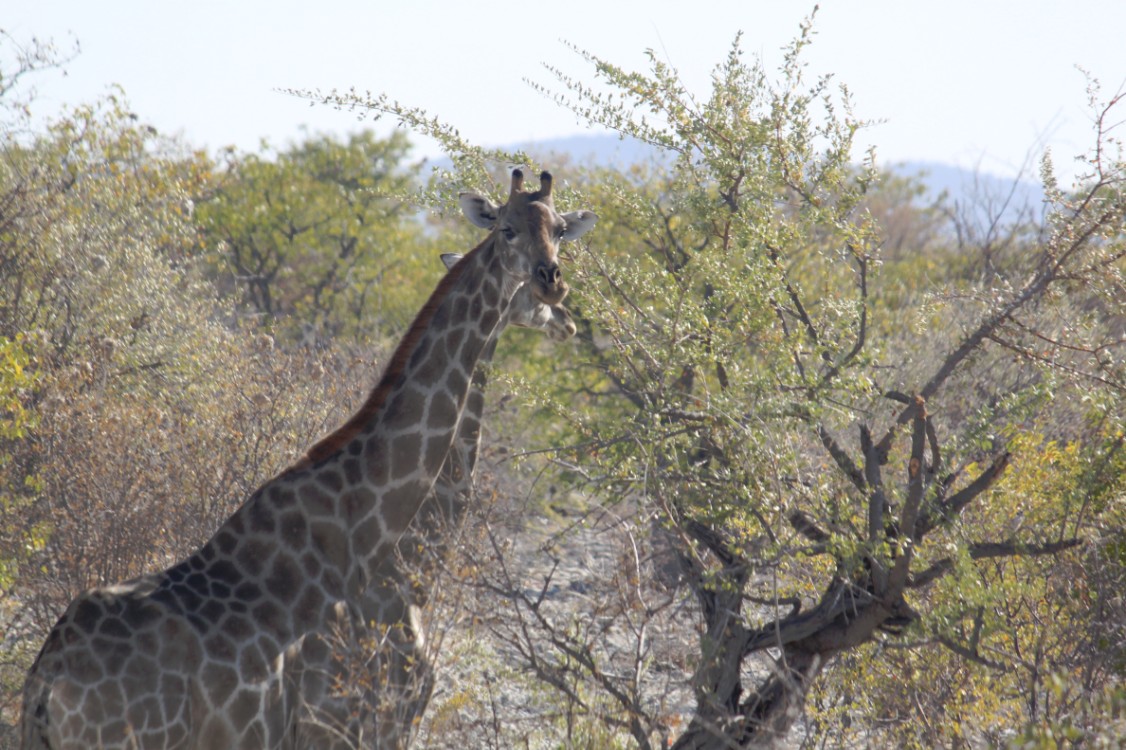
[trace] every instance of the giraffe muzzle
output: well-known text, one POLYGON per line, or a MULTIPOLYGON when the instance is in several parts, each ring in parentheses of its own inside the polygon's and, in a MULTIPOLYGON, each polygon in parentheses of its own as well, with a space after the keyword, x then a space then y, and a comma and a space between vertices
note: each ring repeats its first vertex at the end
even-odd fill
POLYGON ((536 267, 534 277, 536 288, 536 297, 542 302, 549 305, 559 304, 565 298, 570 288, 563 280, 562 273, 557 263, 548 264, 542 263, 536 267))
POLYGON ((562 283, 562 274, 558 264, 539 264, 536 270, 536 277, 539 282, 545 289, 562 283))

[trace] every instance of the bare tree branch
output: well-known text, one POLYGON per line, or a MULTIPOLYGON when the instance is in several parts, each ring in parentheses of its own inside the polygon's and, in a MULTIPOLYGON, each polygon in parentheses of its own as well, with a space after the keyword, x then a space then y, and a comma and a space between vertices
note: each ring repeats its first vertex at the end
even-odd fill
MULTIPOLYGON (((1084 540, 1076 538, 1039 545, 1010 542, 982 542, 971 544, 968 550, 971 558, 977 560, 1004 557, 1054 555, 1082 544, 1084 540)), ((951 558, 944 558, 932 564, 925 570, 911 576, 907 584, 908 588, 920 588, 929 584, 951 571, 955 561, 951 558)))

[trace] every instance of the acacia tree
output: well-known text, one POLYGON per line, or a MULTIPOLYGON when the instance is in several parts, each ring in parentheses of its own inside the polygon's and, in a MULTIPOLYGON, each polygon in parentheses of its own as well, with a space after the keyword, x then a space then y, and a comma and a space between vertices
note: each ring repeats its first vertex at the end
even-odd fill
MULTIPOLYGON (((1111 132, 1117 96, 1101 103, 1092 89, 1096 144, 1073 191, 1060 190, 1047 157, 1041 167, 1049 204, 1042 224, 1019 223, 1002 243, 964 234, 912 259, 904 248, 886 269, 879 254, 884 237, 867 207, 879 175, 872 153, 857 167, 851 150, 859 128, 847 91, 826 77, 808 82, 801 54, 811 31, 806 24, 773 81, 759 62, 747 62, 737 42, 714 72, 710 94, 699 99, 654 55, 648 73, 629 72, 586 52, 594 84, 553 71, 564 93, 552 95, 585 119, 650 144, 666 157, 652 172, 598 173, 577 186, 600 212, 598 250, 569 258, 577 291, 571 302, 587 332, 581 357, 533 392, 571 432, 570 444, 555 453, 556 481, 635 519, 638 531, 654 520, 680 560, 682 579, 696 601, 697 640, 692 659, 659 663, 662 672, 679 669, 692 694, 686 724, 646 687, 658 681, 654 632, 670 601, 643 594, 645 539, 636 535, 618 606, 602 601, 586 624, 551 607, 551 580, 530 587, 513 562, 485 582, 506 597, 509 615, 496 631, 522 663, 577 710, 643 747, 720 748, 762 746, 786 736, 813 691, 840 707, 838 728, 866 708, 879 711, 878 690, 833 683, 834 673, 885 674, 900 653, 947 654, 996 678, 1038 676, 1001 729, 1040 719, 1046 673, 1083 669, 1092 688, 1113 680, 1122 652, 1122 633, 1099 629, 1115 588, 1095 581, 1101 565, 1119 571, 1123 450, 1123 269, 1126 165, 1111 132), (1085 655, 1045 647, 1063 640, 1046 619, 1050 610, 1084 630, 1085 655), (1040 463, 1066 493, 1029 493, 1030 467, 1040 463), (1066 570, 1082 578, 1086 599, 1059 589, 1066 570), (1024 588, 1013 583, 1049 569, 1056 584, 1024 588), (614 630, 631 638, 632 648, 614 644, 614 630), (864 700, 836 701, 860 691, 864 700)), ((480 173, 483 156, 435 119, 386 99, 335 93, 305 95, 339 106, 389 113, 445 143, 466 180, 480 173)), ((955 726, 930 735, 930 741, 961 742, 975 730, 955 726)), ((814 717, 812 728, 828 731, 826 714, 814 717)))
MULTIPOLYGON (((874 173, 849 163, 856 128, 845 90, 835 102, 826 78, 807 86, 799 57, 805 35, 789 50, 777 84, 770 86, 760 65, 745 65, 737 46, 714 74, 711 97, 698 103, 656 58, 650 75, 629 73, 587 54, 612 95, 560 74, 572 108, 588 118, 671 152, 675 159, 671 191, 647 203, 628 183, 609 188, 610 203, 625 207, 647 256, 588 261, 583 310, 613 344, 591 352, 610 385, 587 384, 591 405, 576 425, 585 435, 565 463, 587 486, 622 498, 636 497, 673 532, 700 608, 701 628, 692 720, 672 746, 686 748, 753 746, 784 736, 824 668, 870 643, 925 637, 966 659, 1015 670, 1020 661, 1010 650, 1002 660, 981 655, 1004 639, 995 619, 984 615, 990 597, 967 584, 997 560, 1060 554, 1101 533, 1111 499, 1121 492, 1122 352, 1123 162, 1109 133, 1117 97, 1096 106, 1096 144, 1075 196, 1059 191, 1047 160, 1042 173, 1053 205, 1043 228, 1001 260, 991 255, 988 278, 959 279, 942 314, 916 297, 891 308, 881 297, 877 229, 863 206, 874 173), (1012 461, 1036 461, 1043 451, 1016 436, 1049 419, 1030 419, 1036 408, 1056 413, 1053 438, 1078 441, 1094 472, 1074 492, 1087 497, 1082 510, 1063 502, 1035 507, 995 488, 1012 461), (1089 422, 1062 433, 1062 420, 1081 411, 1089 422), (996 437, 987 443, 973 441, 975 419, 996 437), (938 581, 953 572, 966 585, 939 590, 938 581), (1072 410, 1064 397, 1084 392, 1090 402, 1072 410), (996 372, 998 360, 1011 360, 1010 372, 996 372), (1028 514, 1035 522, 1000 523, 1028 514), (756 657, 766 670, 747 673, 756 657)), ((596 679, 607 672, 566 638, 561 647, 596 679)), ((638 723, 635 739, 655 728, 638 723)))

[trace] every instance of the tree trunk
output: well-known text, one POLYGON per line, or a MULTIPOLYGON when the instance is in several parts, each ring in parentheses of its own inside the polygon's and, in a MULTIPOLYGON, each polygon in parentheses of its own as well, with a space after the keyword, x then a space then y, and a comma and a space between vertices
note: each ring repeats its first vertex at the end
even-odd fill
POLYGON ((686 731, 673 745, 673 750, 726 750, 774 747, 788 736, 790 730, 801 713, 809 687, 820 673, 826 659, 816 653, 803 653, 793 649, 786 649, 781 658, 774 662, 775 673, 760 684, 756 691, 739 703, 739 712, 725 717, 707 717, 699 710, 686 731))

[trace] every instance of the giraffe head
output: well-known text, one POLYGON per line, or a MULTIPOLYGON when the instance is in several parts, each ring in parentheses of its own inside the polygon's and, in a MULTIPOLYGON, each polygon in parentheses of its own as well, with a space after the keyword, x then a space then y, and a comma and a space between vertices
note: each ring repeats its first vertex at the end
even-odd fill
MULTIPOLYGON (((533 286, 525 283, 517 292, 508 308, 506 324, 514 326, 544 331, 553 341, 564 341, 575 335, 577 329, 568 310, 560 304, 548 305, 539 301, 532 292, 533 286)), ((441 258, 447 269, 452 269, 463 256, 458 253, 442 253, 441 258)))
POLYGON ((540 189, 527 192, 523 190, 524 175, 520 169, 512 172, 511 191, 507 202, 499 207, 486 197, 476 193, 463 193, 460 197, 460 206, 471 222, 480 227, 490 229, 507 269, 517 279, 530 287, 531 295, 547 306, 558 305, 566 296, 568 289, 558 265, 558 244, 561 240, 577 238, 593 227, 597 218, 593 212, 584 210, 560 214, 554 210, 552 191, 552 177, 547 171, 540 173, 540 189))

